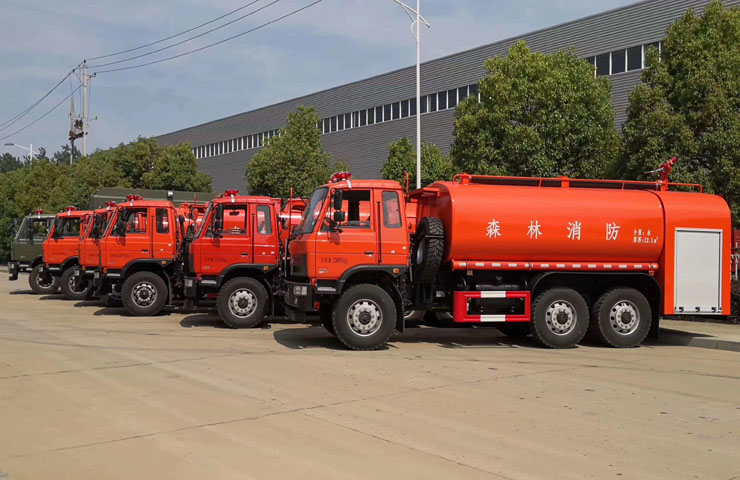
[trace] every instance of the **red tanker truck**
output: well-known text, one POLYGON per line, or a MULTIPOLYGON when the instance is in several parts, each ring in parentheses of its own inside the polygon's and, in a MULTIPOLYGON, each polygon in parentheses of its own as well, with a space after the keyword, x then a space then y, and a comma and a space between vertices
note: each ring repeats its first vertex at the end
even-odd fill
POLYGON ((285 304, 290 319, 301 321, 306 312, 318 310, 324 326, 351 349, 364 350, 382 348, 395 330, 404 331, 404 313, 421 310, 449 310, 456 323, 492 323, 509 336, 532 334, 535 340, 547 347, 562 348, 575 346, 587 332, 611 347, 637 347, 651 331, 656 332, 661 315, 730 315, 731 222, 729 209, 722 197, 701 193, 701 186, 672 184, 665 181, 641 182, 457 175, 452 182, 438 182, 404 196, 399 184, 393 181, 353 180, 346 175, 334 175, 329 183, 315 190, 290 244, 286 267, 285 304))

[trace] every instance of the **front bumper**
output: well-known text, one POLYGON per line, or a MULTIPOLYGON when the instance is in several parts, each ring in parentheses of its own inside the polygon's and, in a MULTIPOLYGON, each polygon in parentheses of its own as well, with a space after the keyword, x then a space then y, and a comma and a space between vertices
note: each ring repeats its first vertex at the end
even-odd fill
POLYGON ((197 286, 197 277, 183 277, 183 293, 186 298, 197 298, 198 287, 197 286))
POLYGON ((290 321, 297 322, 301 322, 305 321, 305 314, 310 311, 313 311, 313 290, 311 284, 308 283, 285 281, 285 288, 284 297, 286 313, 290 321))
POLYGON ((8 264, 9 280, 14 281, 18 279, 18 274, 20 270, 20 267, 19 262, 11 261, 8 264))

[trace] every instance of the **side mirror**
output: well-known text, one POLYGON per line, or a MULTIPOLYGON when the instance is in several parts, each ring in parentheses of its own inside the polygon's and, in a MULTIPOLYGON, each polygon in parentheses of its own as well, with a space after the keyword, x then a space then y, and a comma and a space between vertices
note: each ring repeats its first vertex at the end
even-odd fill
POLYGON ((126 233, 126 224, 128 219, 127 210, 122 208, 116 218, 116 222, 114 226, 114 230, 120 237, 125 237, 126 233))
POLYGON ((335 210, 333 214, 333 220, 335 224, 339 224, 345 221, 346 217, 346 213, 343 211, 339 211, 335 210))
POLYGON ((211 232, 216 236, 220 236, 223 230, 224 220, 223 222, 224 209, 222 203, 215 208, 213 219, 211 226, 211 232))
POLYGON ((333 194, 333 209, 336 210, 340 210, 342 209, 343 201, 343 190, 335 190, 333 194))
POLYGON ((56 217, 54 223, 54 232, 53 237, 55 238, 59 238, 62 236, 61 233, 62 226, 64 222, 62 218, 58 217, 56 217))

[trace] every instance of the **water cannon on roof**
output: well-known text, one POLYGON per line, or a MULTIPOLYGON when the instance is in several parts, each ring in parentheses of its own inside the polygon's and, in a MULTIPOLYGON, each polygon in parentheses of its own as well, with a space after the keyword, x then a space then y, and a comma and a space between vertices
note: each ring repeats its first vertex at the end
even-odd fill
MULTIPOLYGON (((329 180, 329 183, 336 183, 341 181, 345 181, 345 180, 349 182, 352 176, 353 175, 349 172, 337 172, 332 175, 329 180)), ((351 184, 350 187, 351 189, 351 184)))

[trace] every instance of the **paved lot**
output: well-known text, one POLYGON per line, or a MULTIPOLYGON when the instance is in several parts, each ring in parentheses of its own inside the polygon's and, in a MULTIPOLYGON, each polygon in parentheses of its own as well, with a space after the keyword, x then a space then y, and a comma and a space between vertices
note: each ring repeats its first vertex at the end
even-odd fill
POLYGON ((511 343, 494 329, 442 329, 418 328, 394 338, 388 350, 368 353, 347 352, 323 328, 280 324, 252 331, 229 331, 209 314, 174 314, 151 318, 132 318, 90 302, 67 302, 56 296, 40 297, 28 294, 24 277, 14 284, 0 279, 0 468, 10 479, 153 478, 193 479, 266 478, 498 478, 509 479, 562 478, 739 478, 740 462, 740 353, 653 344, 638 349, 616 350, 588 346, 566 351, 543 350, 528 343, 511 343))

